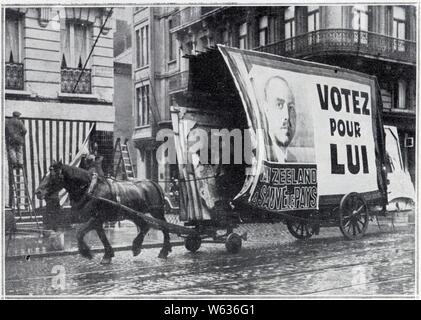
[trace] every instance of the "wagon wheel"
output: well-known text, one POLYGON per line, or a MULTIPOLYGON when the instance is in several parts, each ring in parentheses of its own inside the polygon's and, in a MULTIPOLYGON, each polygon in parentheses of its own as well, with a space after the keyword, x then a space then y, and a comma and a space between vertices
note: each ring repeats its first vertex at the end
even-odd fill
POLYGON ((312 226, 306 221, 298 220, 292 220, 292 219, 287 221, 287 227, 290 233, 296 238, 300 240, 306 240, 310 238, 314 234, 314 230, 312 226))
POLYGON ((241 236, 236 233, 230 233, 227 238, 225 243, 226 249, 228 252, 233 254, 237 253, 241 250, 242 244, 242 240, 241 236))
POLYGON ((348 194, 343 197, 340 203, 339 212, 339 226, 341 231, 345 238, 349 240, 353 240, 361 238, 365 233, 367 229, 369 222, 369 212, 367 204, 363 197, 359 193, 353 192, 348 194))
POLYGON ((195 252, 200 248, 201 244, 201 240, 200 236, 196 235, 189 235, 185 240, 185 248, 189 251, 194 253, 195 252))

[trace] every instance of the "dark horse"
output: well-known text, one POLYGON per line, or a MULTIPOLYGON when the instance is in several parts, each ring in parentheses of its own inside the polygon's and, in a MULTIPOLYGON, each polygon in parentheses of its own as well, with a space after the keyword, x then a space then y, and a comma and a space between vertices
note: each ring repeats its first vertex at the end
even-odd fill
MULTIPOLYGON (((87 194, 91 179, 90 173, 86 170, 64 164, 60 161, 51 163, 50 172, 41 182, 35 193, 38 199, 43 199, 47 196, 62 189, 66 190, 69 195, 72 211, 79 213, 83 220, 87 221, 77 233, 78 246, 79 252, 82 256, 91 259, 92 255, 88 246, 84 241, 84 237, 90 230, 96 230, 105 250, 101 264, 109 264, 114 254, 113 250, 106 236, 103 226, 104 222, 127 219, 132 221, 137 225, 139 232, 133 242, 132 249, 134 257, 140 253, 143 240, 150 227, 146 222, 137 215, 100 200, 99 197, 111 200, 143 213, 149 213, 155 218, 165 221, 164 212, 164 195, 162 189, 155 181, 117 181, 103 178, 99 178, 92 195, 87 194)), ((171 250, 170 239, 168 230, 163 230, 164 240, 163 246, 159 254, 159 258, 166 258, 171 250)))

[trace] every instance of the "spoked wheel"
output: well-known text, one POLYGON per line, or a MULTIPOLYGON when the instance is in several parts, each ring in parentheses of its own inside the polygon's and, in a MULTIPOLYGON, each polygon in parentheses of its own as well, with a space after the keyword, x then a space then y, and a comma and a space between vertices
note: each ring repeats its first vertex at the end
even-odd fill
POLYGON ((228 252, 233 254, 237 253, 241 250, 242 244, 242 240, 241 236, 236 233, 230 233, 227 238, 226 241, 225 245, 228 252))
POLYGON ((200 248, 201 244, 201 239, 199 236, 195 235, 189 235, 185 240, 185 248, 189 251, 194 253, 195 252, 200 248))
POLYGON ((361 238, 365 233, 367 229, 369 222, 369 212, 367 204, 363 197, 359 194, 355 192, 347 194, 343 197, 340 203, 339 214, 339 226, 341 231, 345 238, 349 240, 353 240, 361 238))
POLYGON ((287 227, 290 233, 296 238, 300 240, 306 240, 310 238, 314 234, 314 230, 312 226, 306 221, 292 220, 288 220, 287 223, 287 227))

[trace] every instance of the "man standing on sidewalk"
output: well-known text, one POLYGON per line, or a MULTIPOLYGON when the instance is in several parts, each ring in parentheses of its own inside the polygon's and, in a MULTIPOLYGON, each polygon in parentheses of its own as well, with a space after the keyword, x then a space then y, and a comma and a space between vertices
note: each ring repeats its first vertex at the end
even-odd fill
POLYGON ((27 131, 20 117, 21 113, 17 111, 13 111, 13 118, 6 119, 5 126, 6 145, 9 159, 11 168, 23 168, 23 148, 25 136, 27 131))

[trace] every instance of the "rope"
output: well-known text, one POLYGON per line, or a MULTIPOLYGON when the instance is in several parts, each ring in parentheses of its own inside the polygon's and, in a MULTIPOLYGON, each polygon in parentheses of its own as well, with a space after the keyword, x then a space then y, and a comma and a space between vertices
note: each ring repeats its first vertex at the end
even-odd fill
MULTIPOLYGON (((215 178, 218 176, 206 176, 208 177, 196 178, 192 179, 188 179, 182 178, 178 179, 179 182, 190 182, 194 181, 205 180, 215 178)), ((153 180, 151 181, 160 182, 175 182, 172 180, 153 180)))
POLYGON ((86 68, 88 62, 99 39, 108 20, 112 13, 114 8, 111 8, 110 11, 109 11, 105 21, 102 25, 94 43, 86 60, 82 69, 81 73, 80 73, 78 78, 72 91, 72 93, 74 93, 81 78, 86 68))
MULTIPOLYGON (((215 178, 218 176, 208 176, 206 177, 190 179, 179 178, 178 181, 179 182, 190 182, 194 181, 205 180, 215 178)), ((175 182, 174 180, 164 179, 156 179, 158 180, 152 179, 141 179, 139 180, 134 180, 137 181, 144 181, 161 182, 175 182)), ((111 177, 112 179, 116 180, 118 179, 115 179, 111 177)), ((129 180, 123 180, 126 181, 131 181, 129 180)))

